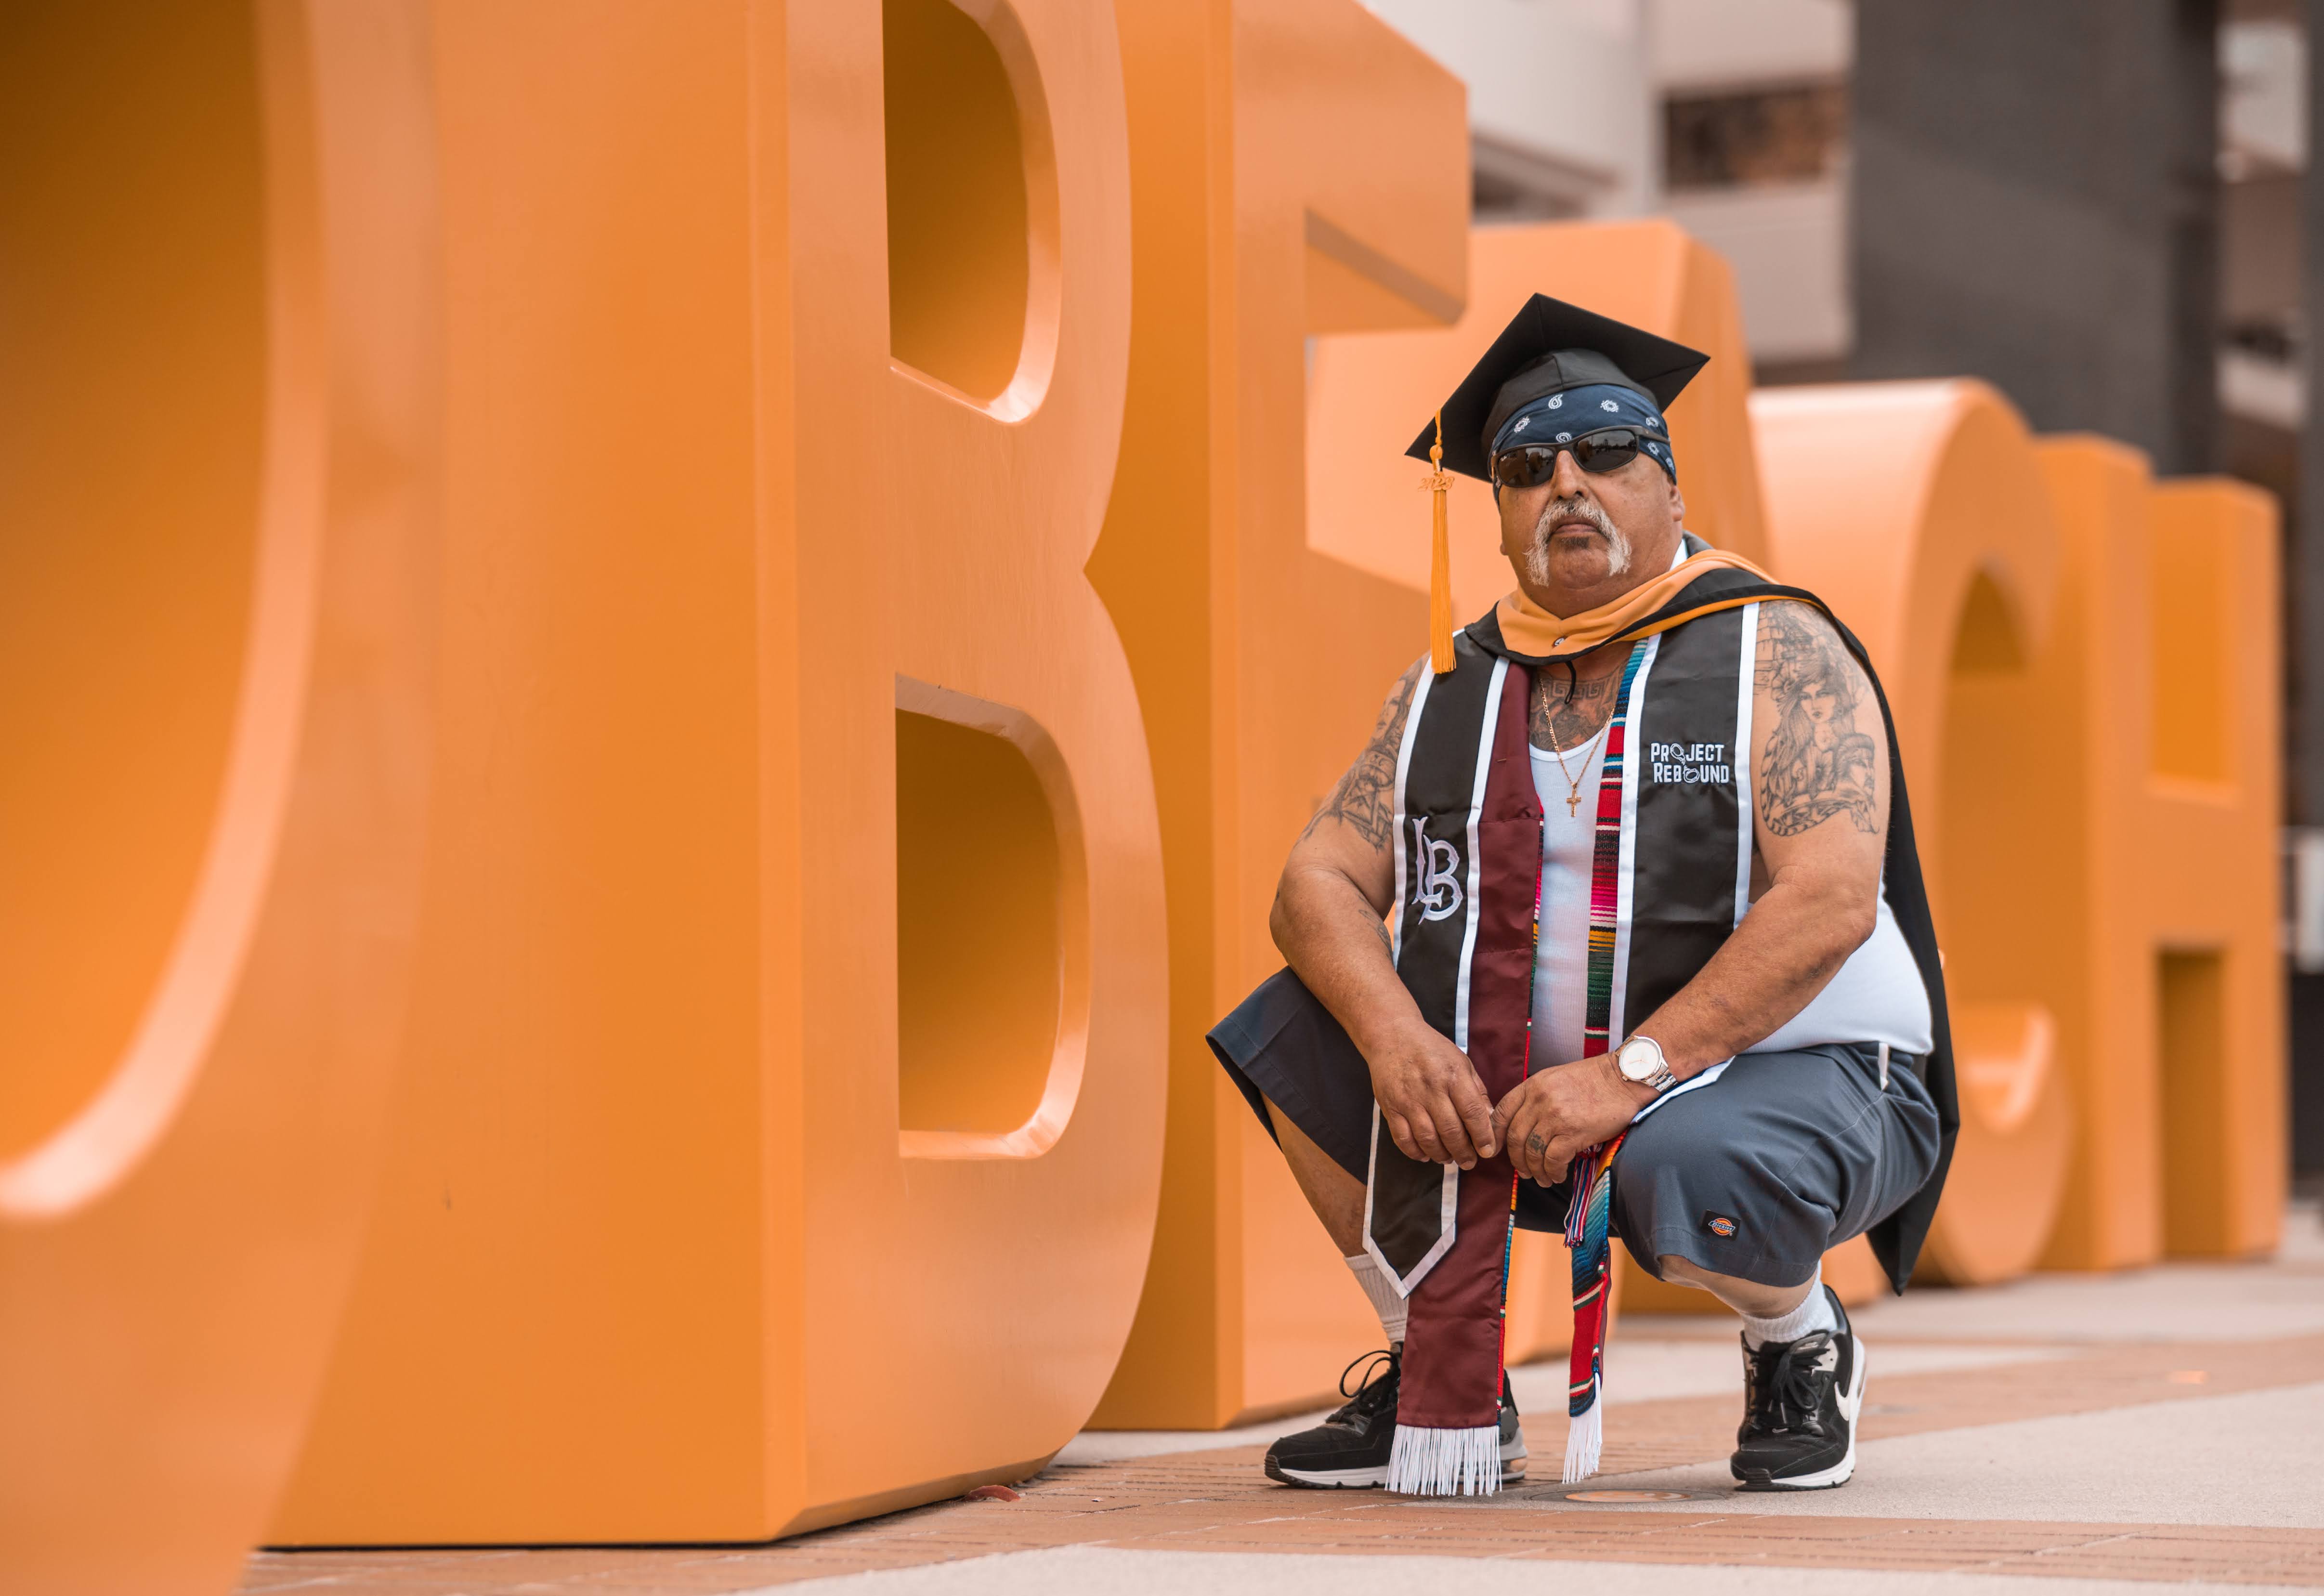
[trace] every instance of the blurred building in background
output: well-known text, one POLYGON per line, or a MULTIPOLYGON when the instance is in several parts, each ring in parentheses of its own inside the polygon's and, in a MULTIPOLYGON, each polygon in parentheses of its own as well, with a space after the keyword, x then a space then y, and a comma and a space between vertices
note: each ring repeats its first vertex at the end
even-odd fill
POLYGON ((2324 444, 2307 429, 2306 328, 2324 289, 2324 250, 2302 252, 2303 229, 2324 230, 2324 200, 2306 184, 2312 102, 2307 16, 2299 0, 1369 0, 1374 10, 1469 84, 1478 221, 1666 213, 1732 263, 1758 383, 1973 374, 2003 389, 2040 432, 2098 430, 2140 445, 2163 474, 2222 471, 2271 489, 2285 503, 2288 955, 2292 964, 2294 1168, 2324 1177, 2324 494, 2303 505, 2301 467, 2324 475, 2324 444))

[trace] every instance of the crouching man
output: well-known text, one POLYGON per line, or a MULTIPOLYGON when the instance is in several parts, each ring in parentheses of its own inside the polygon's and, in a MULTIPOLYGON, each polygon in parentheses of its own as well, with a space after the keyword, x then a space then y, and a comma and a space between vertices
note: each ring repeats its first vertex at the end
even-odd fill
POLYGON ((1287 964, 1212 1033, 1213 1047, 1276 1139, 1303 1191, 1379 1314, 1388 1345, 1369 1381, 1326 1424, 1276 1443, 1265 1471, 1285 1484, 1482 1493, 1523 1475, 1526 1452, 1501 1361, 1509 1225, 1564 1232, 1574 1251, 1576 1317, 1565 1479, 1597 1470, 1609 1237, 1660 1278, 1704 1289, 1742 1317, 1745 1410, 1731 1471, 1746 1490, 1830 1489, 1850 1479, 1868 1357, 1819 1266, 1828 1248, 1867 1232, 1895 1288, 1903 1289, 1936 1204, 1957 1119, 1938 957, 1886 708, 1861 649, 1817 599, 1688 534, 1664 411, 1704 356, 1536 295, 1442 411, 1445 466, 1492 482, 1516 589, 1391 688, 1373 735, 1288 856, 1271 921, 1287 964))

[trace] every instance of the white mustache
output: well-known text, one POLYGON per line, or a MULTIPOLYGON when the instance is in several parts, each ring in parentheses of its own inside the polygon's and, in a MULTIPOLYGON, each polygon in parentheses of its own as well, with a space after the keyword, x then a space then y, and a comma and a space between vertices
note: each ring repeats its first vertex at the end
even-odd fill
POLYGON ((1545 507, 1537 521, 1528 558, 1528 570, 1538 584, 1548 584, 1547 559, 1553 528, 1562 522, 1580 521, 1589 523, 1607 541, 1610 576, 1627 573, 1632 558, 1632 545, 1600 506, 1585 497, 1554 499, 1545 507))

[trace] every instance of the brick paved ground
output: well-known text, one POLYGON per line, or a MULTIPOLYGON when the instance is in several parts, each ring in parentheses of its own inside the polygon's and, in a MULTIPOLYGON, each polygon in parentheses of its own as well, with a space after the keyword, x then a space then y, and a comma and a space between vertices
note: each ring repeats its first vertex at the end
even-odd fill
MULTIPOLYGON (((2023 1576, 2084 1582, 2087 1594, 2128 1581, 2324 1588, 2324 1241, 2307 1214, 2293 1246, 2273 1264, 2049 1282, 1977 1298, 1910 1298, 1862 1317, 1874 1371, 1856 1484, 1811 1498, 1736 1497, 1720 1481, 1739 1402, 1734 1392, 1616 1400, 1609 1407, 1606 1477, 1584 1489, 1657 1492, 1662 1499, 1585 1503, 1545 1479, 1483 1500, 1421 1503, 1370 1492, 1311 1493, 1271 1486, 1258 1472, 1261 1447, 1175 1439, 1189 1451, 1052 1466, 1016 1502, 948 1502, 762 1547, 260 1554, 251 1562, 246 1592, 328 1591, 334 1596, 484 1596, 586 1591, 614 1596, 709 1596, 853 1574, 869 1596, 886 1591, 1372 1590, 1351 1572, 1381 1556, 1627 1565, 1621 1583, 1656 1590, 1649 1565, 1696 1565, 1687 1589, 1762 1589, 1753 1569, 1860 1571, 1850 1591, 2017 1590, 2023 1576), (1167 1554, 1212 1554, 1205 1580, 1167 1554)), ((1623 1328, 1634 1365, 1700 1363, 1709 1390, 1733 1354, 1725 1326, 1633 1318, 1623 1328)), ((1529 1449, 1550 1472, 1563 1452, 1564 1420, 1528 1416, 1529 1449)), ((1821 1589, 1803 1572, 1783 1589, 1821 1589)))

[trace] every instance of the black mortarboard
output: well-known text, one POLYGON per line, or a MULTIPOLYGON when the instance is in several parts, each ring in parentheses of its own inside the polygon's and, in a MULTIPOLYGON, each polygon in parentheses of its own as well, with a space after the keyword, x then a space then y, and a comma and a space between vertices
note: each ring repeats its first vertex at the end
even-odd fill
MULTIPOLYGON (((1572 387, 1608 383, 1649 395, 1659 408, 1667 408, 1710 357, 1703 353, 1537 292, 1522 307, 1444 403, 1442 411, 1445 469, 1489 481, 1488 452, 1491 437, 1510 414, 1527 402, 1572 387)), ((1437 432, 1433 417, 1406 453, 1425 462, 1437 432)))

